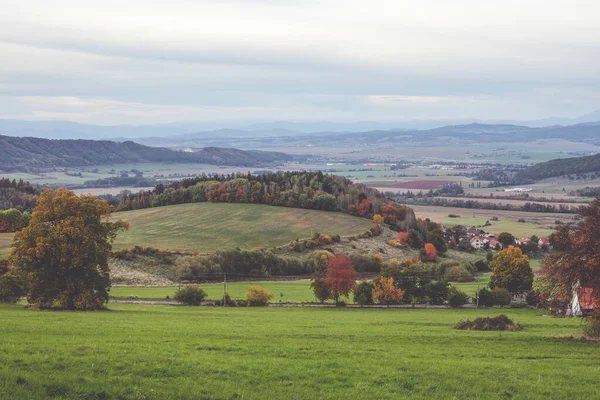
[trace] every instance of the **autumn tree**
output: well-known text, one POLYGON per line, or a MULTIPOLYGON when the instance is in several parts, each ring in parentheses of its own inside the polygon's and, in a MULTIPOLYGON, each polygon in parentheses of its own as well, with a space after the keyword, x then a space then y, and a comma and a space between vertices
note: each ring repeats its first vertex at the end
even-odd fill
POLYGON ((511 246, 494 255, 490 264, 492 274, 489 285, 492 289, 496 287, 505 289, 513 295, 521 294, 531 290, 533 281, 533 272, 531 268, 528 256, 524 254, 520 248, 511 246))
POLYGON ((347 297, 356 284, 356 277, 357 275, 353 265, 349 258, 344 255, 338 255, 330 258, 327 265, 327 271, 325 277, 325 282, 331 287, 331 296, 334 300, 336 304, 339 302, 339 297, 343 295, 343 296, 347 297))
POLYGON ((110 287, 109 271, 107 261, 114 239, 119 231, 128 227, 127 223, 122 221, 108 222, 112 208, 108 203, 91 195, 78 197, 71 191, 64 189, 44 191, 40 196, 28 227, 15 235, 10 261, 15 273, 23 277, 26 283, 26 293, 28 302, 38 308, 53 308, 73 310, 88 310, 103 309, 108 299, 108 291, 110 287))
POLYGON ((430 262, 436 261, 437 257, 437 252, 436 248, 433 244, 429 243, 427 243, 424 248, 425 250, 426 257, 426 261, 432 261, 430 262))
POLYGON ((379 224, 385 223, 384 222, 384 217, 379 214, 375 214, 372 219, 374 223, 379 224))
POLYGON ((404 294, 403 290, 395 287, 393 277, 387 277, 382 276, 373 283, 372 294, 373 299, 377 300, 379 304, 386 304, 384 305, 395 304, 401 302, 403 298, 404 294))
POLYGON ((406 246, 408 243, 408 234, 405 232, 399 232, 397 236, 397 240, 399 241, 402 246, 406 246))
POLYGON ((367 199, 363 199, 359 204, 357 210, 359 215, 363 217, 368 217, 372 212, 372 203, 371 201, 367 199))
POLYGON ((311 278, 311 287, 316 298, 322 303, 331 297, 331 287, 325 279, 325 272, 316 270, 313 274, 311 278))
POLYGON ((449 248, 443 233, 440 229, 436 229, 428 233, 427 239, 430 243, 434 245, 436 250, 438 254, 445 254, 449 248))
POLYGON ((576 223, 560 225, 557 230, 550 238, 555 251, 546 256, 542 261, 541 276, 551 290, 569 294, 574 286, 579 285, 592 289, 592 295, 596 301, 596 304, 600 304, 600 234, 600 199, 596 199, 586 207, 581 207, 578 211, 579 218, 576 223))
POLYGON ((497 240, 501 243, 504 248, 506 248, 514 244, 515 240, 515 238, 511 233, 505 232, 501 232, 498 236, 497 240))

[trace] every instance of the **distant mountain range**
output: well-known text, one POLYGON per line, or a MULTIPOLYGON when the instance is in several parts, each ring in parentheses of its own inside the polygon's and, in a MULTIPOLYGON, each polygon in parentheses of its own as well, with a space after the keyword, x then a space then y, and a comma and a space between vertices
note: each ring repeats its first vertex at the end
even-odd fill
POLYGON ((151 146, 175 147, 230 146, 245 149, 259 148, 314 147, 342 147, 384 145, 397 145, 399 141, 407 145, 425 145, 433 143, 437 145, 455 145, 463 143, 490 143, 499 144, 507 142, 529 142, 546 139, 558 139, 600 145, 600 121, 566 126, 554 126, 535 128, 524 126, 505 124, 492 125, 476 123, 464 125, 454 125, 424 130, 378 130, 362 132, 323 132, 311 134, 291 134, 286 130, 284 135, 260 136, 244 130, 224 130, 210 131, 159 138, 137 138, 136 142, 151 146))
POLYGON ((451 120, 419 120, 376 122, 372 121, 342 122, 321 121, 309 122, 276 121, 268 122, 197 122, 148 125, 128 125, 104 126, 63 121, 31 121, 0 119, 0 135, 60 139, 110 139, 125 140, 135 138, 164 138, 180 136, 206 137, 215 132, 236 137, 245 136, 251 137, 298 136, 327 133, 355 133, 377 131, 418 131, 435 129, 450 126, 475 124, 496 125, 514 125, 532 128, 538 128, 559 125, 565 126, 600 121, 600 110, 574 118, 550 118, 532 121, 488 120, 463 119, 451 120))
POLYGON ((218 165, 253 167, 269 165, 294 160, 294 156, 278 152, 246 151, 228 148, 209 147, 184 151, 178 151, 157 147, 150 147, 129 141, 120 143, 109 141, 75 140, 53 140, 38 138, 24 138, 4 136, 0 136, 0 171, 12 172, 59 167, 74 167, 117 164, 122 163, 146 163, 150 162, 199 163, 218 165))

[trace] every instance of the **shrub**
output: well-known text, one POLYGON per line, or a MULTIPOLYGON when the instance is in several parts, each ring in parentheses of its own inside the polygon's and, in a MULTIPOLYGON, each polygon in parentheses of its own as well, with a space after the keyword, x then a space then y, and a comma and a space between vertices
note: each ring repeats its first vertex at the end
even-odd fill
POLYGON ((353 291, 354 295, 354 302, 361 305, 373 304, 372 289, 372 284, 365 281, 360 283, 355 287, 353 291))
POLYGON ((231 298, 228 293, 226 293, 221 300, 221 301, 216 304, 217 305, 235 306, 237 305, 235 301, 231 299, 231 298))
POLYGON ((509 292, 505 289, 501 288, 495 288, 492 292, 494 305, 498 305, 502 306, 506 305, 510 305, 511 301, 511 296, 509 292))
POLYGON ((529 291, 526 296, 526 301, 529 306, 538 306, 539 302, 539 295, 538 291, 535 290, 529 291))
POLYGON ((494 305, 494 296, 492 292, 487 288, 485 287, 481 289, 475 294, 478 295, 479 302, 478 300, 478 302, 479 306, 488 307, 490 307, 494 305))
POLYGON ((595 338, 600 338, 600 312, 595 312, 590 316, 586 318, 583 322, 583 334, 588 337, 595 338))
MULTIPOLYGON (((489 265, 487 261, 485 260, 480 259, 475 262, 474 265, 478 273, 479 272, 485 272, 489 271, 489 265)), ((490 254, 492 253, 487 253, 490 254)))
POLYGON ((446 273, 446 279, 452 282, 468 282, 473 280, 473 275, 462 266, 457 266, 450 268, 446 273))
POLYGON ((448 292, 448 303, 451 307, 456 308, 460 307, 468 302, 469 296, 465 293, 461 291, 454 287, 451 287, 448 292))
POLYGON ((444 280, 435 281, 429 282, 424 286, 424 295, 429 299, 429 303, 435 305, 439 305, 443 304, 448 295, 450 284, 444 280))
POLYGON ((1 276, 0 277, 0 303, 5 303, 14 304, 25 294, 23 289, 18 279, 10 274, 6 274, 1 276))
POLYGON ((479 317, 472 321, 468 320, 460 320, 453 328, 461 330, 470 330, 493 331, 515 331, 523 329, 520 324, 514 322, 505 315, 502 314, 495 317, 479 317))
POLYGON ((190 286, 186 286, 177 290, 175 294, 174 299, 184 304, 189 305, 193 305, 198 306, 205 299, 207 295, 205 291, 198 287, 190 286))
POLYGON ((273 295, 268 290, 258 286, 253 286, 248 288, 247 299, 250 306, 266 306, 269 301, 273 299, 273 295))

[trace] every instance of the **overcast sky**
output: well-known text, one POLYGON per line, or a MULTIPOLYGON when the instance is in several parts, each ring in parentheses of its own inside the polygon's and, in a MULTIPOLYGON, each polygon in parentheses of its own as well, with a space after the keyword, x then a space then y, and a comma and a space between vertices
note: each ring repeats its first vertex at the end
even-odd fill
POLYGON ((529 120, 553 116, 574 117, 600 108, 600 0, 393 0, 387 1, 237 0, 202 1, 194 0, 145 1, 131 0, 0 0, 0 118, 44 120, 54 119, 103 124, 144 124, 181 121, 285 120, 305 121, 324 120, 339 121, 479 118, 529 120))

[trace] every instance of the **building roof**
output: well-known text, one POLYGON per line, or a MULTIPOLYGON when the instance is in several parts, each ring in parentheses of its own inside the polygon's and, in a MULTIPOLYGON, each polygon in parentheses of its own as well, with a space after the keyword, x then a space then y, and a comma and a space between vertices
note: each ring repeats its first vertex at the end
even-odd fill
POLYGON ((590 310, 596 307, 596 302, 593 296, 593 288, 585 287, 580 287, 576 288, 579 301, 582 310, 590 310))

